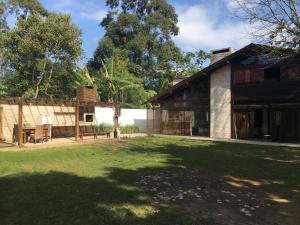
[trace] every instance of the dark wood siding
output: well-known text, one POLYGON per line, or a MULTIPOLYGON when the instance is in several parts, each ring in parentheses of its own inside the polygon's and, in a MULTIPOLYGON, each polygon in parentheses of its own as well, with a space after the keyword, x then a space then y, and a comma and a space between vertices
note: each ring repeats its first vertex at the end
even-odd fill
POLYGON ((167 96, 159 100, 161 112, 160 123, 160 132, 164 134, 193 135, 209 136, 209 113, 210 99, 209 78, 205 77, 194 81, 185 86, 185 87, 171 93, 167 96))
MULTIPOLYGON (((70 137, 74 137, 75 135, 75 126, 53 126, 52 129, 52 137, 55 138, 70 137)), ((89 131, 93 131, 95 130, 93 126, 89 125, 85 126, 80 126, 80 131, 84 131, 88 132, 89 131)))
POLYGON ((278 102, 300 102, 300 65, 296 64, 288 66, 279 66, 269 67, 271 66, 263 67, 260 65, 255 65, 241 66, 239 62, 235 62, 232 66, 233 82, 232 92, 233 96, 233 103, 248 102, 265 102, 269 103, 278 102))
POLYGON ((291 80, 296 81, 294 80, 300 81, 300 66, 298 65, 299 66, 289 67, 285 67, 281 68, 281 79, 284 80, 291 80))
POLYGON ((262 69, 256 68, 248 68, 246 69, 239 69, 234 71, 233 74, 233 80, 234 84, 242 84, 247 83, 260 82, 264 80, 264 72, 262 69))
POLYGON ((80 106, 79 109, 79 121, 84 121, 84 113, 89 113, 94 114, 95 112, 95 107, 93 106, 80 106))
POLYGON ((300 101, 300 81, 281 81, 279 82, 275 81, 268 82, 263 82, 256 84, 234 85, 232 90, 234 98, 233 101, 236 102, 271 102, 300 101))
POLYGON ((234 138, 249 139, 259 139, 283 142, 300 142, 300 65, 296 64, 282 65, 277 64, 276 66, 265 65, 263 68, 261 65, 256 64, 244 66, 240 65, 240 62, 236 61, 232 66, 232 91, 233 113, 233 118, 232 122, 234 138))

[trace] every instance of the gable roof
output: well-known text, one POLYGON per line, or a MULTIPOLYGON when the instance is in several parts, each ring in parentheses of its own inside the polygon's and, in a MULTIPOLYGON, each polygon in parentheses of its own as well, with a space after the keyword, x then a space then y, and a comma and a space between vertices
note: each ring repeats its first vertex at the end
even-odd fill
POLYGON ((147 101, 152 102, 154 102, 165 96, 169 95, 171 93, 176 90, 184 87, 188 85, 189 83, 202 76, 207 76, 211 72, 222 67, 223 66, 229 63, 234 59, 250 51, 260 50, 259 51, 266 50, 270 51, 275 49, 275 47, 271 46, 256 44, 252 43, 248 45, 216 62, 210 65, 193 75, 185 79, 173 86, 161 92, 155 96, 154 96, 147 101))

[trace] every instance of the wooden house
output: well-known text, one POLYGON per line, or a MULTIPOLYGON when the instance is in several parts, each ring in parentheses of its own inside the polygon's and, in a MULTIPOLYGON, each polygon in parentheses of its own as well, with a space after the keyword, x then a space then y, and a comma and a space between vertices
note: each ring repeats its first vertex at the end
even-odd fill
POLYGON ((293 57, 287 58, 286 53, 293 53, 288 49, 277 49, 273 47, 254 44, 251 44, 237 51, 229 48, 212 51, 212 63, 196 74, 180 82, 149 100, 155 108, 148 110, 148 133, 155 133, 181 135, 194 135, 228 139, 233 138, 255 140, 263 140, 283 142, 300 142, 300 67, 299 58, 293 57))

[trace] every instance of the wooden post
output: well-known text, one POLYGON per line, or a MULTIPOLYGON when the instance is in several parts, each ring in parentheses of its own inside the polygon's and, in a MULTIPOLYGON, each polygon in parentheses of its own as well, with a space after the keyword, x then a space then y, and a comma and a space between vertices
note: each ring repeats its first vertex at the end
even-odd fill
POLYGON ((78 141, 79 139, 79 102, 77 102, 75 108, 75 141, 78 141))
POLYGON ((18 145, 19 147, 23 147, 23 104, 21 99, 19 99, 18 110, 18 145))
POLYGON ((0 107, 0 139, 3 140, 3 107, 0 107))
POLYGON ((158 134, 162 134, 162 126, 163 120, 162 116, 163 114, 161 108, 159 109, 160 117, 160 132, 159 130, 160 133, 158 134))
POLYGON ((153 106, 152 111, 153 115, 152 116, 153 119, 152 124, 152 135, 156 134, 155 133, 155 111, 153 106))

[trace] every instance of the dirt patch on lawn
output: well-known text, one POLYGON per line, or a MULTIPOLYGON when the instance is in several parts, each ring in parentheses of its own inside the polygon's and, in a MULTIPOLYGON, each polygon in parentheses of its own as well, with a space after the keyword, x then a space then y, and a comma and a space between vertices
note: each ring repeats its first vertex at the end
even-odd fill
POLYGON ((175 206, 181 208, 191 215, 201 216, 213 219, 216 223, 226 225, 295 225, 300 224, 300 206, 299 199, 294 199, 290 196, 284 196, 272 193, 269 188, 270 184, 268 181, 257 181, 249 179, 244 179, 228 176, 219 176, 205 171, 195 170, 185 171, 187 170, 164 170, 144 174, 139 177, 138 185, 153 197, 153 204, 162 207, 175 206))

